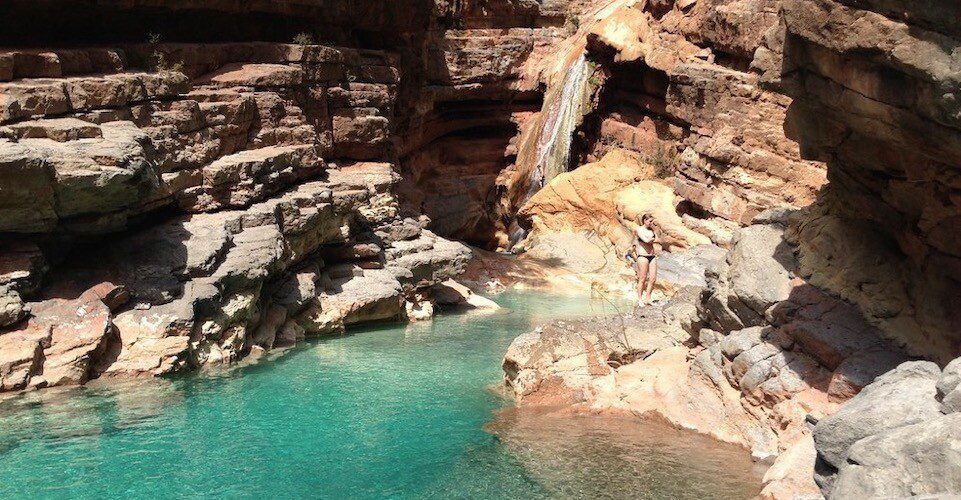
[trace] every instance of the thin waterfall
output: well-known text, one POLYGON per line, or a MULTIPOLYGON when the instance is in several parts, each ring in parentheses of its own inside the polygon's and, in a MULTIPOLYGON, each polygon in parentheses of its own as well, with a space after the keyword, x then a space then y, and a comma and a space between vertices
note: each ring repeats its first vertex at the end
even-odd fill
POLYGON ((569 67, 565 76, 561 92, 548 95, 541 112, 546 116, 543 121, 537 146, 536 163, 530 171, 528 189, 525 199, 529 199, 555 177, 567 170, 574 129, 582 118, 582 105, 585 98, 585 90, 591 68, 583 54, 569 67))

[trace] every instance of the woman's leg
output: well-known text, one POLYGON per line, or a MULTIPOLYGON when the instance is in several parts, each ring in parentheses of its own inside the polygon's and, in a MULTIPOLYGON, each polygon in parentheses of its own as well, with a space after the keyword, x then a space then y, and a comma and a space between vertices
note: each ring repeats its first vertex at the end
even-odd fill
POLYGON ((651 261, 650 262, 648 270, 646 274, 646 281, 644 284, 644 289, 646 296, 647 303, 650 303, 652 300, 652 294, 654 286, 657 276, 657 260, 656 258, 651 261))
POLYGON ((648 274, 649 266, 648 260, 644 257, 638 256, 635 262, 636 264, 636 278, 637 276, 636 290, 639 304, 643 305, 647 303, 643 301, 644 289, 648 274))

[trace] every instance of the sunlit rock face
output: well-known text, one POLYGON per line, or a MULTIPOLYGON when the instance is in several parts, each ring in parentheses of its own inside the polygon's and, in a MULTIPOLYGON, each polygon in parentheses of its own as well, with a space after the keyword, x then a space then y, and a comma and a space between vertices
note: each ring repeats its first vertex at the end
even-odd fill
MULTIPOLYGON (((536 193, 548 187, 562 163, 569 171, 600 161, 610 152, 627 150, 649 167, 637 180, 664 183, 674 195, 671 211, 683 219, 685 227, 722 246, 730 246, 732 229, 750 223, 757 214, 774 207, 801 207, 809 205, 826 182, 825 167, 819 160, 804 158, 785 123, 791 100, 780 86, 784 32, 778 17, 780 2, 641 2, 571 3, 567 12, 577 20, 565 25, 569 35, 553 45, 554 50, 542 56, 535 51, 525 62, 525 74, 536 74, 544 89, 541 108, 520 123, 512 151, 517 157, 498 175, 493 200, 496 230, 494 243, 501 248, 515 248, 519 240, 546 230, 542 222, 552 216, 538 211, 550 208, 536 200, 536 193), (566 155, 555 154, 560 123, 574 123, 573 132, 559 133, 571 142, 566 155), (586 83, 578 86, 581 64, 586 58, 586 83)), ((629 231, 633 224, 612 206, 599 218, 614 221, 616 225, 605 232, 629 231)), ((662 215, 672 225, 674 216, 662 215)))
POLYGON ((626 252, 631 244, 631 233, 625 229, 644 213, 649 213, 657 218, 661 233, 661 246, 666 250, 678 250, 701 244, 710 244, 709 238, 685 226, 684 221, 676 212, 677 197, 670 185, 656 178, 653 167, 645 162, 636 152, 620 149, 613 149, 600 160, 559 175, 540 190, 525 204, 520 215, 530 219, 534 234, 567 233, 592 233, 621 253, 626 252))
POLYGON ((908 344, 914 352, 943 362, 961 353, 961 338, 956 327, 961 321, 961 254, 958 249, 961 215, 961 205, 956 194, 961 152, 961 108, 958 103, 961 34, 957 26, 958 6, 952 3, 905 5, 882 1, 854 2, 822 0, 791 0, 784 3, 784 19, 786 26, 784 84, 796 101, 790 109, 787 122, 806 155, 828 160, 831 189, 825 196, 819 217, 801 229, 805 269, 821 284, 840 293, 877 317, 890 335, 908 344))
MULTIPOLYGON (((736 233, 731 250, 706 263, 705 282, 680 289, 670 300, 613 317, 582 321, 560 321, 544 325, 516 338, 504 357, 505 384, 523 407, 571 407, 577 411, 609 413, 655 414, 680 427, 690 429, 750 448, 755 459, 772 465, 765 475, 762 497, 783 498, 818 493, 814 477, 817 451, 807 416, 817 419, 830 416, 876 378, 910 359, 900 347, 884 339, 882 332, 857 307, 807 282, 798 275, 797 247, 789 241, 788 216, 772 210, 736 233)), ((903 399, 925 400, 925 408, 936 408, 931 380, 930 391, 903 399)), ((942 384, 946 393, 954 389, 951 379, 942 384)), ((880 420, 881 406, 869 419, 880 420)))
MULTIPOLYGON (((314 335, 336 333, 357 322, 400 319, 433 310, 429 288, 460 273, 471 255, 468 248, 435 235, 427 218, 403 210, 399 201, 398 114, 417 98, 401 81, 406 70, 417 85, 427 63, 404 58, 425 39, 391 44, 391 50, 372 49, 341 31, 330 36, 342 45, 320 45, 289 20, 347 18, 363 5, 317 14, 323 3, 305 2, 284 10, 269 2, 249 9, 282 17, 261 20, 289 39, 300 32, 298 43, 250 41, 199 44, 176 40, 185 33, 160 33, 128 43, 121 34, 105 48, 58 49, 55 45, 0 52, 0 236, 0 388, 14 390, 84 383, 96 377, 154 375, 229 362, 314 335)), ((405 19, 368 18, 349 30, 375 29, 395 42, 408 30, 420 30, 442 14, 412 3, 405 19)), ((210 30, 192 38, 217 40, 231 36, 216 28, 237 5, 165 5, 161 17, 174 19, 204 12, 211 18, 210 30)), ((143 5, 103 3, 93 11, 143 27, 143 5)), ((87 32, 39 30, 35 37, 65 44, 104 36, 89 25, 87 32)), ((234 32, 258 41, 259 35, 239 24, 234 32)), ((12 14, 30 13, 30 6, 14 4, 12 14)))

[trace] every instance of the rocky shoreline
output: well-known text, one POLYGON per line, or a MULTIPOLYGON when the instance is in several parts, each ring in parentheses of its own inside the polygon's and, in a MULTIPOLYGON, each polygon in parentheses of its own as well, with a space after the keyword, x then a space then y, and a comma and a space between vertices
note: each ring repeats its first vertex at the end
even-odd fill
POLYGON ((942 426, 951 421, 956 362, 942 373, 934 363, 912 361, 902 348, 891 342, 852 305, 806 282, 798 276, 797 247, 790 239, 803 222, 803 214, 763 213, 754 224, 738 232, 728 254, 708 269, 706 287, 685 287, 663 305, 645 307, 623 316, 551 323, 516 338, 504 358, 505 382, 521 406, 568 406, 579 411, 659 416, 674 425, 748 448, 756 460, 771 465, 764 478, 763 498, 827 495, 839 498, 907 495, 936 492, 957 482, 947 471, 958 466, 947 442, 931 443, 927 432, 906 439, 909 431, 899 429, 910 424, 942 426), (887 461, 872 453, 900 446, 899 451, 920 446, 941 458, 937 464, 909 467, 905 454, 887 450, 887 461))
POLYGON ((216 45, 149 45, 112 49, 65 50, 51 53, 10 52, 12 84, 3 84, 4 106, 0 129, 0 182, 4 191, 0 229, 9 233, 0 248, 0 391, 80 384, 97 377, 156 375, 233 361, 312 336, 335 333, 359 322, 432 315, 431 288, 461 273, 472 254, 467 246, 441 238, 426 229, 429 218, 402 215, 397 193, 401 180, 388 149, 399 72, 394 57, 382 52, 286 44, 242 43, 216 45), (179 61, 178 71, 132 72, 129 64, 149 56, 153 49, 179 61))
POLYGON ((244 211, 229 211, 178 218, 115 241, 108 251, 98 251, 97 259, 82 253, 69 271, 44 289, 50 299, 25 305, 32 317, 0 338, 4 364, 2 389, 11 390, 83 383, 94 377, 121 375, 159 375, 203 365, 229 362, 276 346, 291 345, 307 336, 334 334, 355 323, 405 317, 409 310, 431 306, 430 288, 460 273, 471 256, 466 246, 444 240, 423 229, 423 221, 398 218, 390 190, 398 179, 387 164, 355 164, 329 173, 325 181, 308 182, 270 201, 253 204, 244 211))
POLYGON ((659 224, 662 304, 616 317, 556 322, 518 337, 504 360, 505 381, 523 406, 561 405, 587 411, 649 414, 748 449, 767 469, 763 497, 850 497, 961 493, 957 450, 958 360, 961 350, 961 100, 961 10, 955 3, 887 0, 433 0, 375 1, 9 0, 0 11, 0 266, 0 393, 79 385, 98 378, 157 376, 256 358, 273 349, 370 321, 427 319, 445 303, 487 305, 459 282, 495 291, 512 286, 552 287, 607 296, 631 291, 632 272, 621 262, 638 215, 651 213, 659 224))

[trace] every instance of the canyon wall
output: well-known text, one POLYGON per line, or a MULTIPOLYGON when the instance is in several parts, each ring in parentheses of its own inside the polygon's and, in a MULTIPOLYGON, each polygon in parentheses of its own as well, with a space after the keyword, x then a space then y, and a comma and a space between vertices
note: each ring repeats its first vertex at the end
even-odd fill
POLYGON ((825 159, 829 163, 830 191, 824 193, 818 215, 805 227, 804 268, 814 281, 841 294, 881 320, 885 331, 910 345, 919 354, 943 362, 961 354, 961 341, 957 332, 961 279, 957 239, 959 234, 958 167, 961 163, 959 140, 961 109, 958 103, 960 57, 957 5, 895 6, 893 2, 811 1, 786 1, 784 12, 787 33, 785 49, 790 65, 786 70, 785 87, 797 98, 789 116, 800 144, 808 155, 825 159))
POLYGON ((381 3, 310 0, 294 2, 78 1, 7 2, 0 8, 5 28, 0 39, 11 48, 0 51, 0 310, 3 390, 77 383, 108 374, 157 374, 235 360, 314 334, 336 332, 358 321, 430 316, 433 285, 459 273, 470 254, 466 247, 443 238, 456 238, 490 249, 498 246, 509 222, 497 210, 497 176, 514 162, 518 131, 542 106, 543 85, 536 67, 569 32, 572 16, 588 7, 580 3, 509 0, 480 3, 427 1, 381 3), (63 14, 52 21, 41 14, 52 8, 63 14), (76 340, 68 332, 84 331, 76 340))
MULTIPOLYGON (((168 373, 236 360, 365 321, 427 317, 437 284, 462 272, 471 252, 454 238, 488 249, 528 249, 532 260, 552 260, 544 245, 571 246, 573 233, 601 235, 603 251, 617 256, 639 212, 656 213, 668 251, 712 242, 732 251, 710 271, 701 293, 682 295, 637 331, 658 331, 649 362, 600 338, 614 358, 572 355, 589 362, 575 386, 617 395, 638 374, 663 373, 673 391, 660 410, 683 425, 716 427, 719 436, 754 448, 759 458, 784 456, 770 475, 769 493, 814 486, 788 472, 812 467, 814 450, 804 412, 827 415, 897 361, 920 356, 943 363, 961 354, 958 180, 960 14, 955 6, 878 0, 419 1, 391 2, 316 0, 244 2, 14 0, 1 7, 0 62, 0 390, 82 383, 101 376, 168 373), (706 393, 732 421, 711 423, 670 412, 668 403, 693 403, 706 393), (800 209, 788 222, 780 208, 800 209)), ((515 389, 553 370, 516 353, 508 374, 515 389)), ((851 468, 819 440, 825 493, 851 468)))
MULTIPOLYGON (((607 88, 600 94, 600 140, 581 149, 588 155, 606 153, 618 129, 618 147, 650 152, 652 163, 658 163, 658 147, 679 153, 672 180, 678 195, 707 213, 754 224, 735 231, 727 257, 708 268, 706 287, 681 291, 667 303, 618 318, 545 325, 516 339, 504 359, 505 382, 523 405, 571 405, 578 411, 653 413, 674 423, 749 447, 758 459, 773 458, 761 496, 779 498, 822 494, 830 498, 894 497, 961 492, 956 449, 959 281, 956 270, 957 170, 959 55, 958 7, 945 4, 842 0, 786 0, 782 2, 632 2, 649 16, 621 10, 606 17, 616 28, 592 27, 597 58, 607 51, 607 88), (641 55, 645 65, 631 67, 644 110, 637 121, 650 120, 646 135, 617 123, 623 112, 603 115, 604 92, 624 86, 615 65, 641 55), (697 46, 682 63, 658 52, 659 42, 674 33, 697 46), (775 205, 810 205, 794 212, 742 210, 765 195, 764 184, 781 176, 785 183, 770 182, 775 205), (823 162, 830 185, 806 183, 798 174, 823 162), (666 73, 649 82, 643 75, 647 67, 666 73)), ((548 227, 562 218, 549 211, 530 214, 536 226, 548 227)))
POLYGON ((801 158, 797 144, 785 136, 785 114, 792 100, 779 91, 782 31, 778 21, 779 2, 701 2, 672 5, 649 2, 623 2, 611 4, 595 21, 584 24, 579 32, 587 54, 601 66, 596 75, 601 85, 594 113, 585 119, 584 138, 577 146, 583 156, 598 158, 612 146, 635 150, 666 171, 661 176, 671 177, 679 195, 711 215, 746 224, 759 212, 774 206, 804 206, 811 202, 824 181, 824 165, 801 158))
POLYGON ((557 46, 557 57, 527 62, 546 83, 544 106, 520 129, 516 162, 503 171, 498 181, 500 210, 536 235, 562 231, 600 232, 621 251, 638 212, 653 212, 661 223, 667 248, 682 248, 703 242, 699 237, 676 237, 691 229, 723 247, 730 245, 732 230, 770 207, 810 207, 799 230, 800 274, 812 283, 858 305, 875 325, 914 355, 946 362, 961 353, 957 337, 959 285, 955 245, 958 211, 956 197, 958 55, 953 6, 936 7, 937 16, 919 6, 897 10, 892 2, 796 1, 701 1, 693 2, 616 1, 582 11, 577 29, 557 46), (560 176, 531 200, 522 196, 540 165, 544 117, 557 105, 552 100, 574 57, 583 51, 593 67, 584 98, 592 103, 574 134, 569 168, 598 161, 614 151, 635 182, 616 180, 619 202, 585 204, 577 193, 590 191, 594 179, 560 176), (651 195, 628 199, 630 191, 658 192, 657 183, 673 188, 674 200, 650 204, 651 195))
POLYGON ((902 495, 954 487, 950 459, 911 470, 903 458, 911 448, 946 454, 932 428, 948 434, 957 427, 957 364, 901 361, 919 357, 945 363, 961 354, 961 275, 959 185, 961 106, 961 9, 945 3, 872 0, 359 1, 11 0, 0 9, 0 71, 0 391, 86 383, 90 378, 165 374, 235 361, 366 321, 427 319, 437 303, 465 300, 447 280, 464 271, 472 251, 454 238, 488 249, 526 249, 516 268, 561 256, 586 274, 618 264, 626 234, 643 211, 657 215, 664 250, 700 249, 673 259, 697 261, 696 277, 663 307, 638 310, 636 317, 551 325, 518 338, 505 360, 507 381, 524 404, 571 402, 597 410, 647 412, 752 449, 757 459, 772 462, 763 494, 902 495))
POLYGON ((938 362, 909 362, 880 377, 835 414, 819 422, 813 431, 817 449, 817 480, 823 494, 831 498, 882 497, 958 493, 961 489, 957 443, 957 373, 961 342, 958 333, 961 280, 957 242, 959 231, 958 171, 961 166, 958 93, 961 88, 961 11, 956 3, 828 0, 785 0, 783 14, 786 27, 784 84, 787 92, 796 97, 788 116, 804 154, 826 160, 831 187, 824 191, 799 230, 801 270, 811 281, 857 304, 890 337, 916 355, 938 362))
POLYGON ((405 316, 405 303, 417 301, 416 292, 458 274, 471 254, 465 246, 438 238, 424 228, 428 220, 402 217, 394 190, 400 179, 392 165, 392 120, 400 74, 396 55, 378 51, 267 43, 155 44, 119 48, 7 52, 12 81, 3 85, 2 155, 4 319, 2 388, 6 390, 77 383, 103 375, 162 374, 207 364, 227 362, 280 345, 291 345, 306 335, 336 332, 353 323, 405 316), (130 69, 132 64, 160 55, 177 68, 130 69))
MULTIPOLYGON (((428 67, 425 29, 439 23, 460 23, 477 16, 498 24, 518 7, 507 2, 504 12, 471 13, 456 6, 420 2, 385 10, 371 3, 303 2, 284 6, 271 2, 247 5, 180 2, 99 2, 91 11, 125 29, 105 32, 98 22, 59 32, 56 26, 39 27, 17 44, 36 40, 40 47, 0 51, 0 350, 0 390, 10 390, 82 383, 101 376, 159 374, 234 361, 314 335, 336 333, 357 322, 430 316, 434 301, 430 288, 460 273, 470 256, 469 248, 436 236, 426 228, 431 220, 401 206, 399 164, 406 148, 396 132, 417 119, 412 106, 421 99, 428 67), (175 20, 209 20, 207 30, 187 31, 175 20), (342 46, 317 44, 318 31, 342 46), (258 19, 257 26, 227 24, 240 19, 258 19)), ((4 23, 37 25, 37 6, 14 1, 5 6, 4 23)), ((461 89, 449 79, 430 89, 449 100, 471 99, 473 88, 461 89)), ((454 37, 430 56, 442 60, 447 52, 464 54, 460 47, 486 38, 454 37)), ((446 69, 465 74, 473 63, 453 57, 446 69)), ((65 12, 78 8, 78 3, 61 2, 65 12)))

